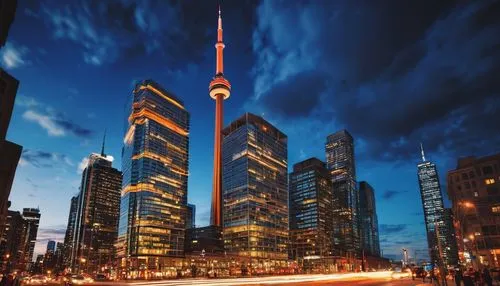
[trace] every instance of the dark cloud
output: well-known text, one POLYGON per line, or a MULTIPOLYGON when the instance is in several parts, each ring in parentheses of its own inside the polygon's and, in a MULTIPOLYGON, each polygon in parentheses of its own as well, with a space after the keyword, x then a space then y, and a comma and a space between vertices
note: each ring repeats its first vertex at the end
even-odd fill
POLYGON ((379 230, 381 235, 384 234, 384 235, 398 233, 403 231, 407 229, 407 225, 405 224, 380 224, 379 230))
MULTIPOLYGON (((24 149, 21 155, 21 159, 26 163, 38 168, 48 168, 63 164, 67 165, 72 166, 73 164, 70 159, 66 155, 57 153, 49 152, 38 150, 24 149)), ((30 180, 32 179, 27 178, 26 180, 35 188, 39 186, 30 180)))
POLYGON ((408 192, 406 191, 388 190, 387 190, 382 194, 382 198, 386 200, 389 200, 397 196, 408 192))
POLYGON ((65 234, 66 230, 66 226, 64 225, 57 225, 57 226, 41 228, 39 228, 37 235, 37 241, 53 240, 57 240, 62 238, 65 234))
POLYGON ((428 151, 451 157, 500 151, 500 128, 495 115, 500 109, 500 82, 496 79, 500 71, 500 7, 497 1, 466 2, 458 5, 454 2, 419 1, 410 5, 389 3, 382 5, 366 2, 363 6, 334 1, 317 5, 297 5, 270 1, 259 6, 261 18, 254 40, 254 50, 258 55, 255 77, 255 93, 260 95, 260 100, 254 100, 253 105, 262 105, 264 109, 281 111, 280 115, 288 119, 305 114, 320 119, 326 124, 333 122, 346 127, 355 137, 365 140, 365 158, 392 161, 405 161, 417 157, 419 142, 423 142, 428 151), (288 96, 295 89, 303 91, 305 87, 318 87, 315 81, 323 81, 323 74, 327 75, 326 84, 318 88, 288 96), (316 72, 298 82, 297 77, 313 68, 316 72), (287 29, 297 19, 302 19, 293 29, 287 29), (315 79, 314 74, 322 75, 315 79))
POLYGON ((58 118, 54 120, 57 124, 70 133, 74 134, 76 136, 84 138, 88 138, 92 136, 93 135, 93 131, 89 129, 83 127, 75 123, 63 118, 58 118))

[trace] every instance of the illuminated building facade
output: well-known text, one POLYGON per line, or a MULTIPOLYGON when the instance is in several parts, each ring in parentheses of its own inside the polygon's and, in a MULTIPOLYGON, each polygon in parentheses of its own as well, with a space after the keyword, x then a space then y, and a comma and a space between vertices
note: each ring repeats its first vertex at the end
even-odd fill
POLYGON ((224 122, 223 119, 223 101, 230 97, 231 86, 228 80, 224 77, 223 58, 223 50, 225 46, 223 42, 223 34, 221 12, 219 7, 218 24, 216 50, 216 70, 215 75, 209 85, 209 96, 216 101, 214 139, 214 151, 213 174, 212 204, 211 207, 211 225, 221 228, 222 224, 223 213, 222 212, 222 167, 222 130, 224 122))
POLYGON ((325 267, 329 264, 326 260, 332 256, 332 232, 333 228, 332 205, 332 190, 330 176, 328 171, 324 162, 316 158, 311 158, 293 165, 293 171, 289 177, 290 238, 290 250, 291 258, 299 262, 302 268, 307 271, 312 271, 316 272, 325 271, 325 267))
POLYGON ((39 208, 23 208, 22 215, 25 221, 26 225, 26 235, 24 236, 25 240, 23 244, 25 248, 24 253, 25 257, 23 262, 25 263, 24 268, 29 269, 33 258, 36 241, 37 237, 40 218, 41 216, 39 208))
POLYGON ((359 198, 356 188, 356 179, 354 155, 354 140, 350 133, 346 130, 342 130, 328 136, 325 144, 326 154, 326 161, 327 167, 330 173, 332 184, 332 192, 334 227, 333 232, 333 249, 334 255, 353 258, 360 254, 359 226, 358 205, 359 198))
POLYGON ((194 204, 193 204, 188 204, 187 206, 186 225, 185 229, 195 228, 196 207, 194 204))
POLYGON ((72 262, 73 250, 73 240, 75 229, 77 212, 78 210, 78 202, 79 200, 78 195, 72 197, 71 200, 70 208, 65 236, 64 241, 64 258, 63 265, 66 267, 70 267, 72 262))
POLYGON ((20 212, 16 211, 12 211, 8 211, 7 221, 3 235, 0 238, 0 271, 3 273, 9 273, 13 270, 17 269, 24 262, 25 244, 24 246, 26 231, 26 223, 20 212))
POLYGON ((452 207, 455 218, 455 226, 460 257, 462 262, 475 264, 479 260, 480 264, 500 267, 500 153, 492 155, 483 157, 466 157, 458 160, 456 169, 448 172, 447 177, 447 184, 448 196, 452 203, 452 207), (471 261, 471 256, 477 256, 477 261, 471 261))
POLYGON ((444 207, 440 184, 437 169, 435 164, 426 160, 422 148, 422 163, 417 164, 418 172, 418 179, 420 190, 426 227, 429 252, 429 256, 433 265, 437 265, 439 266, 447 261, 446 252, 442 251, 446 248, 446 227, 443 216, 444 211, 444 207))
POLYGON ((111 265, 114 261, 115 257, 115 251, 114 246, 117 237, 120 200, 120 195, 122 180, 122 176, 121 172, 112 167, 112 160, 104 154, 104 142, 101 154, 91 154, 88 159, 88 164, 83 171, 78 202, 72 244, 72 261, 71 268, 91 273, 111 265))
POLYGON ((445 233, 444 232, 445 238, 445 246, 446 246, 443 250, 446 259, 445 264, 451 266, 455 266, 459 264, 458 249, 457 240, 454 225, 454 216, 453 212, 451 208, 445 208, 443 212, 444 229, 445 233))
POLYGON ((189 132, 189 114, 182 102, 177 97, 163 89, 160 85, 150 80, 146 80, 136 85, 131 104, 127 131, 125 135, 122 156, 123 181, 117 247, 121 265, 136 275, 150 271, 161 271, 167 262, 165 258, 180 257, 184 256, 184 247, 187 205, 189 132))
POLYGON ((364 181, 360 181, 358 186, 359 196, 360 237, 362 244, 362 250, 364 251, 364 255, 368 255, 377 257, 380 256, 380 250, 378 226, 378 219, 376 209, 374 190, 370 184, 364 181))
POLYGON ((283 261, 287 259, 288 229, 288 194, 287 171, 287 136, 262 118, 247 112, 223 130, 223 179, 224 215, 224 239, 226 251, 232 254, 242 256, 283 261))

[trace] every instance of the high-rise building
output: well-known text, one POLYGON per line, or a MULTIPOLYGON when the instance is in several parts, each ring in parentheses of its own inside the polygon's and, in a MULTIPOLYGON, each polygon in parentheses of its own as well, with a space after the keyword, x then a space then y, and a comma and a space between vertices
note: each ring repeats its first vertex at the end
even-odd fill
POLYGON ((58 241, 56 245, 55 256, 55 271, 57 272, 61 272, 65 269, 64 260, 64 254, 65 250, 64 243, 59 242, 58 241))
POLYGON ((165 90, 158 84, 150 80, 146 80, 135 86, 122 153, 122 164, 123 178, 118 239, 118 251, 122 267, 128 267, 132 272, 140 267, 157 271, 175 262, 174 257, 182 257, 184 253, 184 246, 187 204, 188 165, 189 145, 189 114, 180 99, 165 90))
POLYGON ((64 251, 63 249, 64 256, 63 263, 64 267, 71 267, 71 264, 74 259, 73 254, 74 256, 73 247, 73 241, 75 229, 76 219, 78 208, 78 202, 79 200, 78 195, 71 197, 70 211, 69 212, 67 226, 65 235, 64 240, 64 251))
POLYGON ((433 265, 442 266, 442 263, 446 263, 446 252, 442 251, 446 248, 446 227, 443 216, 444 207, 438 173, 437 169, 435 164, 425 159, 423 148, 422 149, 422 162, 417 165, 418 171, 418 178, 426 227, 430 261, 433 265))
POLYGON ((488 265, 498 267, 500 266, 500 153, 496 154, 477 158, 472 156, 459 159, 455 170, 449 171, 447 175, 447 184, 448 196, 452 203, 452 207, 455 220, 458 248, 462 262, 475 264, 477 262, 488 265), (471 261, 472 256, 478 258, 471 261))
POLYGON ((17 211, 8 211, 7 221, 3 235, 0 238, 0 260, 1 262, 0 269, 2 273, 8 273, 18 268, 22 263, 24 259, 24 253, 25 249, 24 244, 26 232, 26 226, 25 221, 21 214, 17 211))
POLYGON ((41 216, 39 208, 23 208, 22 215, 25 221, 26 225, 26 231, 25 240, 23 244, 25 248, 24 253, 25 257, 23 262, 25 263, 24 268, 29 269, 32 263, 33 255, 37 237, 38 230, 40 218, 41 216))
POLYGON ((187 206, 186 225, 185 229, 195 228, 195 222, 196 210, 196 206, 193 204, 188 204, 187 206))
MULTIPOLYGON (((16 144, 6 140, 7 131, 11 117, 15 99, 19 83, 20 82, 0 68, 0 155, 0 237, 5 227, 8 210, 10 205, 8 200, 15 174, 18 162, 20 158, 22 150, 22 146, 16 144)), ((5 0, 0 0, 0 6, 5 5, 5 0)), ((0 10, 0 16, 4 13, 0 10)), ((0 23, 4 19, 0 17, 0 23)))
POLYGON ((50 252, 55 253, 56 246, 56 242, 52 240, 49 240, 47 244, 46 252, 50 252))
POLYGON ((380 249, 378 227, 378 219, 376 209, 374 190, 372 186, 365 181, 361 181, 358 186, 359 196, 359 206, 360 228, 360 237, 362 244, 362 249, 365 255, 376 256, 376 257, 380 256, 380 249))
POLYGON ((223 218, 222 193, 222 145, 222 131, 224 123, 223 118, 223 101, 230 97, 231 86, 228 80, 224 77, 223 62, 223 50, 225 46, 223 42, 223 34, 221 12, 219 7, 217 38, 216 49, 216 68, 215 75, 209 85, 209 94, 211 98, 215 100, 216 106, 215 114, 214 145, 213 181, 211 213, 211 225, 221 227, 223 218))
POLYGON ((8 34, 9 29, 11 25, 14 20, 17 6, 17 0, 0 0, 0 48, 4 46, 6 42, 8 34))
POLYGON ((47 248, 44 257, 44 265, 46 269, 46 270, 53 271, 55 268, 57 260, 56 261, 57 258, 55 254, 56 246, 56 242, 51 240, 47 242, 47 248))
POLYGON ((275 261, 282 261, 287 259, 288 229, 288 194, 287 171, 287 136, 261 117, 247 113, 226 127, 223 131, 223 158, 224 236, 225 248, 228 253, 260 259, 269 259, 275 261))
POLYGON ((443 212, 443 216, 444 226, 443 230, 446 238, 444 249, 443 247, 444 256, 446 259, 445 264, 451 266, 455 266, 459 264, 458 249, 456 235, 454 225, 454 216, 453 212, 451 208, 445 208, 443 212))
POLYGON ((352 258, 360 254, 359 227, 358 204, 359 199, 356 187, 356 179, 354 155, 354 140, 350 133, 346 130, 342 130, 328 136, 325 145, 327 167, 330 173, 332 184, 333 218, 334 218, 333 241, 334 245, 333 249, 334 255, 352 258))
POLYGON ((291 258, 299 262, 302 268, 307 271, 324 271, 327 266, 332 264, 326 261, 332 257, 332 232, 333 228, 332 205, 332 190, 330 176, 328 171, 324 162, 316 158, 311 158, 293 165, 293 171, 289 177, 289 214, 290 224, 290 250, 291 258))
POLYGON ((222 233, 219 227, 215 227, 212 225, 203 227, 190 228, 186 230, 185 252, 188 254, 193 254, 197 255, 203 253, 219 253, 219 254, 224 252, 224 245, 222 237, 222 233))
POLYGON ((112 160, 104 154, 104 140, 101 154, 94 153, 89 156, 87 165, 83 171, 77 208, 72 246, 73 255, 72 268, 89 272, 100 269, 105 266, 109 266, 115 261, 115 252, 114 245, 117 239, 121 185, 122 183, 122 176, 121 172, 112 167, 112 160))

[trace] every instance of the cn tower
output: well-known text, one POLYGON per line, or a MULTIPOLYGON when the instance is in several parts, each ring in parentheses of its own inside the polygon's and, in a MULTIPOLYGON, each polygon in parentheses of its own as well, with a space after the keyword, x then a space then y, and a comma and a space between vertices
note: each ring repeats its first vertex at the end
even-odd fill
POLYGON ((209 85, 209 94, 211 98, 215 100, 216 107, 215 112, 214 153, 213 180, 211 214, 211 225, 222 227, 222 143, 223 113, 223 103, 225 99, 229 98, 230 94, 231 86, 229 82, 223 75, 223 50, 225 46, 223 42, 223 34, 221 12, 219 6, 218 19, 217 42, 215 45, 216 51, 216 70, 215 75, 209 85))

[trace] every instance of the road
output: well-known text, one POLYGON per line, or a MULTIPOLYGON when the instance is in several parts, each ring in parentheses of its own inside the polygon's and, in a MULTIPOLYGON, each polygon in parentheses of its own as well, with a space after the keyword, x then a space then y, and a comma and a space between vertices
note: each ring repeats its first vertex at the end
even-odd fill
POLYGON ((220 279, 185 279, 177 280, 145 281, 116 282, 102 283, 95 283, 92 285, 115 285, 138 286, 144 286, 148 285, 157 286, 223 286, 256 285, 267 286, 265 285, 307 286, 348 285, 361 285, 372 286, 376 285, 387 286, 391 285, 412 286, 422 286, 431 284, 422 284, 421 280, 412 280, 407 278, 403 279, 391 279, 391 272, 373 272, 371 273, 353 273, 341 274, 319 275, 297 275, 285 276, 263 277, 220 279))

